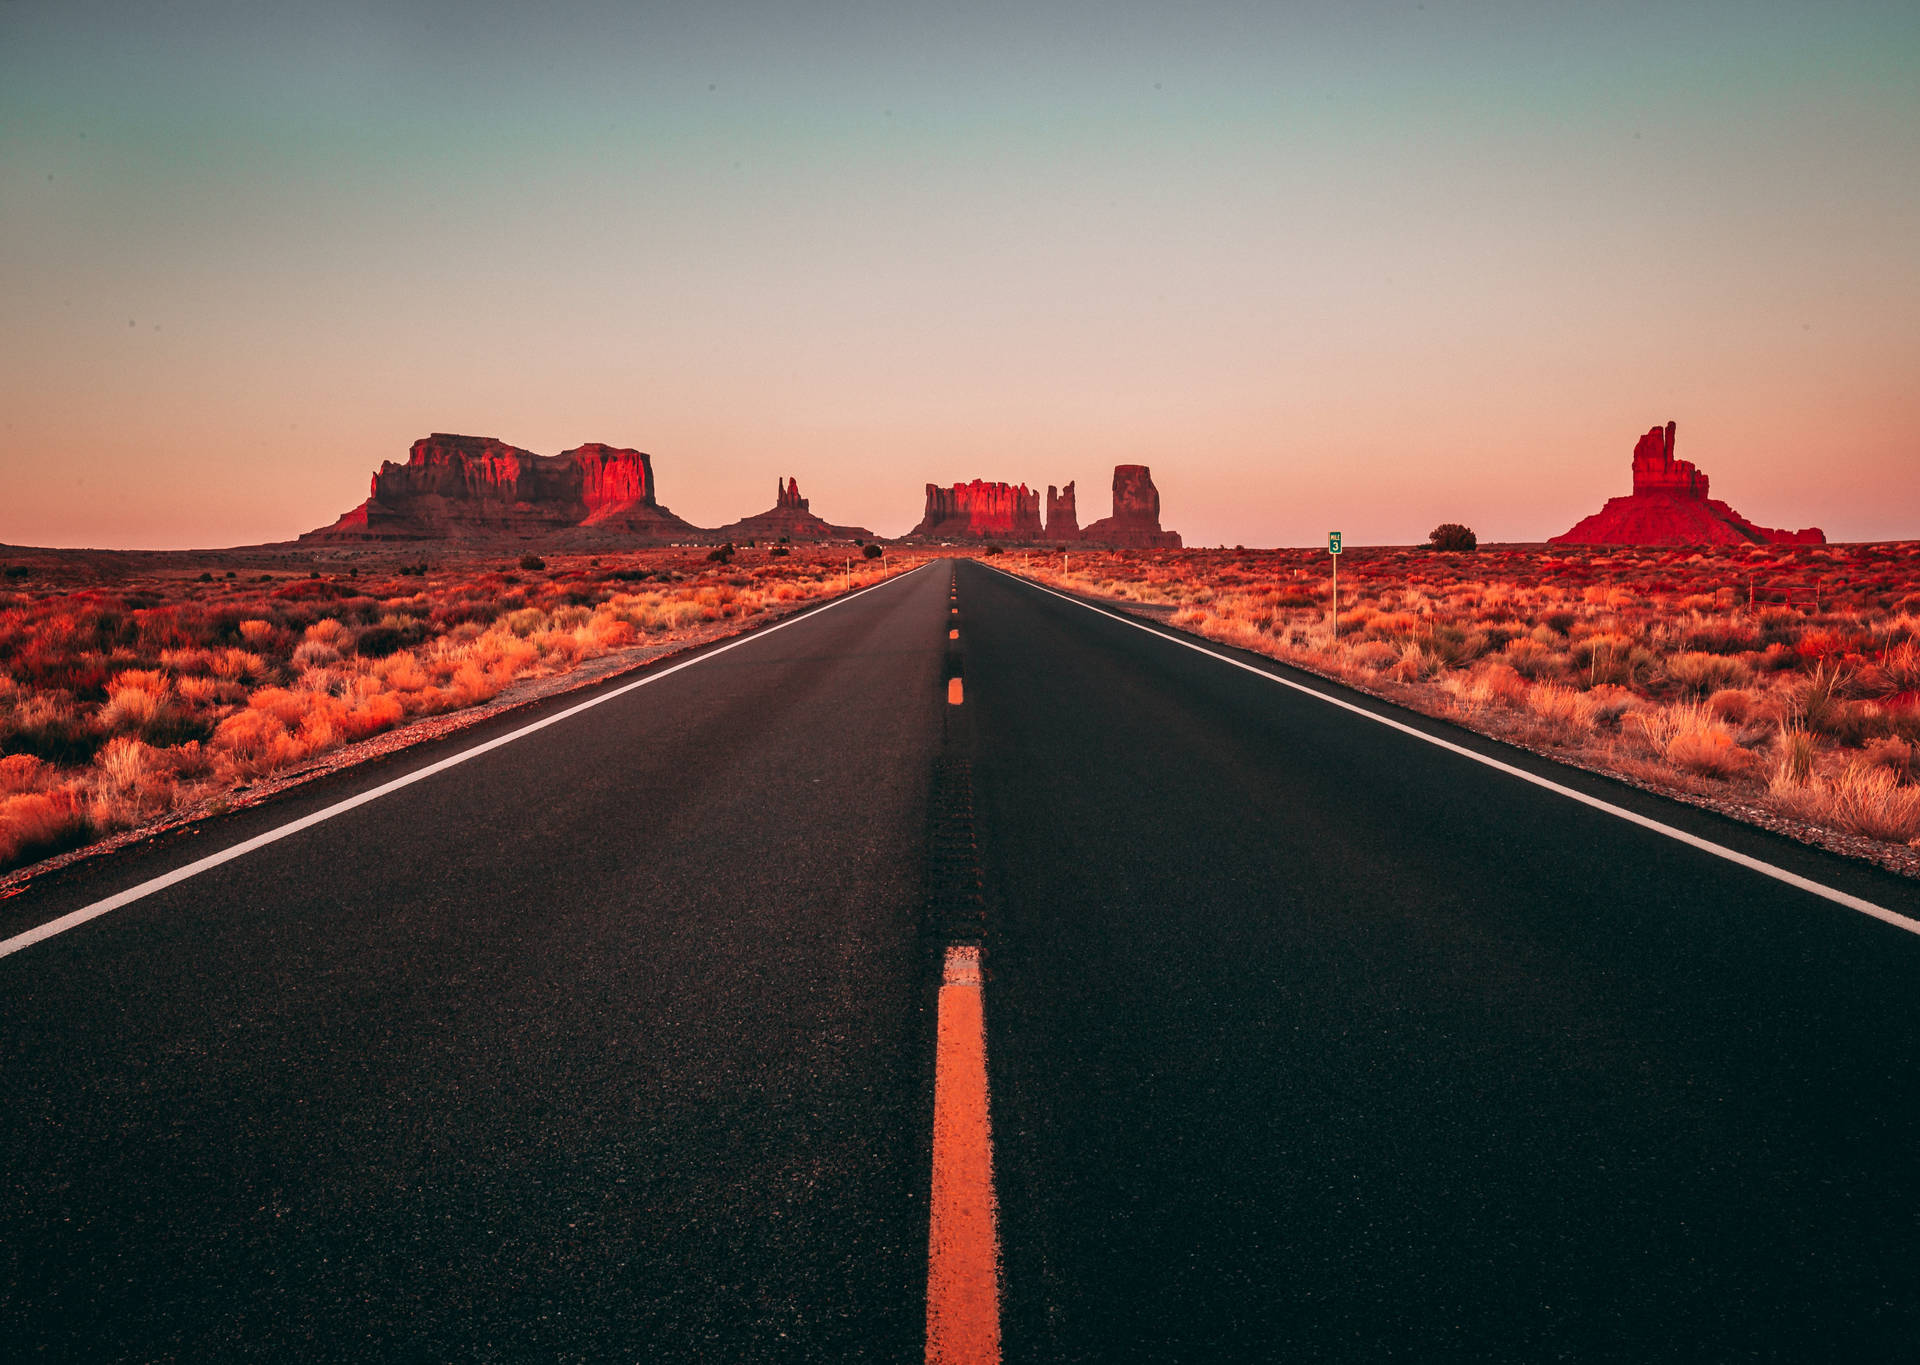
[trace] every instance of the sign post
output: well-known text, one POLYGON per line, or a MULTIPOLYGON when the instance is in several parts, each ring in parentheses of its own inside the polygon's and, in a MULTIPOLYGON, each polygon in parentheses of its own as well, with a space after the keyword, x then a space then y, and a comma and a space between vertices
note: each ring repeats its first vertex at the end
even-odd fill
POLYGON ((1338 630, 1338 558, 1342 551, 1342 532, 1336 530, 1330 532, 1328 545, 1332 568, 1332 627, 1333 637, 1337 642, 1338 630))

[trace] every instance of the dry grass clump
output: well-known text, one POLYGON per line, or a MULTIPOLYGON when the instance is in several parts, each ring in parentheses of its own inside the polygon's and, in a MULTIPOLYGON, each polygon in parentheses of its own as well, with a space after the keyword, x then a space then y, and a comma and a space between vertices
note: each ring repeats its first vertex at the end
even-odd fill
MULTIPOLYGON (((844 551, 798 547, 780 556, 749 548, 717 566, 696 549, 629 552, 597 559, 549 557, 538 572, 476 560, 351 577, 201 579, 195 571, 115 583, 0 591, 0 871, 308 761, 409 720, 488 702, 520 679, 560 672, 611 652, 672 641, 716 623, 747 622, 778 607, 844 591, 850 578, 844 551)), ((852 587, 877 581, 886 570, 862 560, 851 567, 852 587)))
POLYGON ((1920 837, 1920 788, 1904 782, 1890 769, 1866 763, 1852 763, 1831 778, 1812 776, 1800 783, 1776 777, 1769 790, 1780 807, 1812 823, 1828 825, 1857 835, 1888 842, 1910 842, 1920 837))
POLYGON ((1044 581, 1105 598, 1170 608, 1174 625, 1402 696, 1428 710, 1637 775, 1670 774, 1679 788, 1738 792, 1808 820, 1874 838, 1905 841, 1920 733, 1920 545, 1683 549, 1483 548, 1471 558, 1417 549, 1352 548, 1343 556, 1337 634, 1325 551, 1075 551, 1064 574, 1057 556, 1034 555, 1013 565, 1044 581))

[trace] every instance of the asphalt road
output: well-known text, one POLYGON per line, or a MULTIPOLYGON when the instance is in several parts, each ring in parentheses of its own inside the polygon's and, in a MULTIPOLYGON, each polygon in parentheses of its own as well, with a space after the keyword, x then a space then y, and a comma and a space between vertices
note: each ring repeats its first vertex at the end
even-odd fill
MULTIPOLYGON (((989 923, 988 1029, 1006 1265, 1009 1360, 1896 1360, 1920 1354, 1920 939, 977 567, 962 569, 976 813, 989 923)), ((1913 915, 1920 889, 1623 788, 1554 771, 1559 779, 1913 915)))
MULTIPOLYGON (((1920 938, 970 563, 895 579, 0 960, 0 1343, 17 1359, 915 1360, 922 1352, 937 962, 946 941, 981 940, 1007 1360, 1910 1359, 1920 1347, 1920 1079, 1914 1026, 1920 938), (950 649, 948 589, 957 578, 960 643, 950 649)), ((2 938, 527 723, 524 713, 131 855, 85 864, 0 906, 2 938)), ((1403 715, 1411 724, 1912 916, 1916 886, 1403 715)))
MULTIPOLYGON (((929 777, 943 730, 947 584, 933 569, 892 582, 0 961, 0 1356, 16 1359, 642 1360, 911 1359, 919 1348, 925 1258, 931 980, 916 932, 929 777)), ((146 860, 105 863, 4 906, 8 933, 477 741, 474 734, 254 813, 146 860)))

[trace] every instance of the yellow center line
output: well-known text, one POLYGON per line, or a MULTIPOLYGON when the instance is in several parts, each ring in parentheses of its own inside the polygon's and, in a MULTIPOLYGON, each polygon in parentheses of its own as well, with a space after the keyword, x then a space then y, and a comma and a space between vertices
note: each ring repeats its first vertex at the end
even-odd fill
POLYGON ((950 705, 961 705, 963 701, 963 683, 961 677, 953 677, 948 680, 947 700, 950 705))
POLYGON ((938 1001, 937 1044, 925 1360, 932 1365, 996 1365, 1000 1357, 1000 1277, 986 1068, 980 949, 972 944, 948 947, 938 1001))

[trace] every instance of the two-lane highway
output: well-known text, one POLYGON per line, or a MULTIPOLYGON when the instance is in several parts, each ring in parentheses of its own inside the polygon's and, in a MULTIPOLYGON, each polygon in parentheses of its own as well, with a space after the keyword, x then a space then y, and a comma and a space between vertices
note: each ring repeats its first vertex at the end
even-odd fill
POLYGON ((975 1346, 1021 1361, 1356 1359, 1911 1359, 1920 1339, 1920 1068, 1913 1009, 1920 937, 1844 903, 1920 915, 1917 887, 1366 702, 1345 710, 1276 665, 1174 639, 969 561, 934 565, 697 658, 488 728, 215 824, 194 840, 85 865, 0 907, 2 939, 499 738, 511 740, 0 958, 0 1342, 24 1358, 911 1360, 975 1346), (1639 824, 1474 759, 1483 754, 1649 821, 1639 824), (1832 891, 1834 900, 1671 836, 1670 829, 1832 891), (1468 753, 1380 724, 1379 713, 1468 753))

